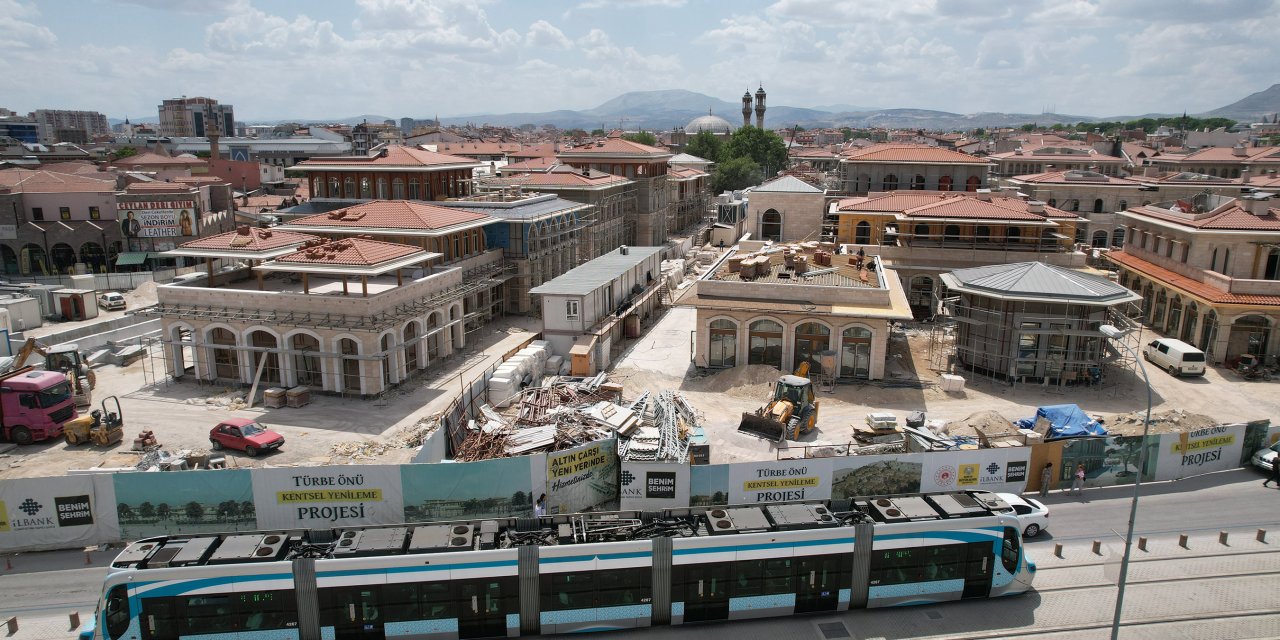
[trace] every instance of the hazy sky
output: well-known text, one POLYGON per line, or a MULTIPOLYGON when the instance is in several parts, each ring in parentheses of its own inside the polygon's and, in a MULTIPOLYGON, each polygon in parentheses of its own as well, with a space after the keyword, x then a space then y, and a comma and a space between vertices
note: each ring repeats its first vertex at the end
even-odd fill
POLYGON ((454 0, 131 0, 0 0, 0 106, 22 112, 40 108, 93 109, 114 117, 154 117, 161 98, 206 95, 235 106, 237 119, 336 118, 368 113, 420 117, 591 108, 625 91, 682 88, 734 102, 763 80, 771 104, 806 107, 835 104, 936 109, 964 113, 983 111, 1112 115, 1209 110, 1280 82, 1275 60, 1280 59, 1280 0, 705 0, 607 0, 490 2, 454 0))

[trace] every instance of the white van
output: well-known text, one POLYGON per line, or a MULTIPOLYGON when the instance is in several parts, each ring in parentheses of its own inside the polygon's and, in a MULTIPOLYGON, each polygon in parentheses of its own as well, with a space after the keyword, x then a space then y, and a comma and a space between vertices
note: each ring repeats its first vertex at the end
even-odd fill
POLYGON ((1206 360, 1204 352, 1187 343, 1177 339, 1161 338, 1151 342, 1144 347, 1143 356, 1148 361, 1176 376, 1181 375, 1203 375, 1205 371, 1205 364, 1206 360))

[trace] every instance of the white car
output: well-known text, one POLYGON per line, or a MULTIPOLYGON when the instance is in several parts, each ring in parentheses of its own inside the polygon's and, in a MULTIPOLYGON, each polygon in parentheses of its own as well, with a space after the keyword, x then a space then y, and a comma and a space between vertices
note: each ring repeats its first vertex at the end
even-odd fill
POLYGON ((1012 508, 1019 522, 1025 537, 1035 537, 1048 528, 1049 509, 1042 503, 1036 500, 1009 493, 996 493, 996 495, 1012 508))
POLYGON ((1251 458, 1251 463, 1258 468, 1269 473, 1280 458, 1280 440, 1269 447, 1260 449, 1253 454, 1251 458))
POLYGON ((104 309, 111 310, 122 310, 126 308, 126 300, 123 295, 117 292, 105 292, 99 298, 99 306, 104 309))

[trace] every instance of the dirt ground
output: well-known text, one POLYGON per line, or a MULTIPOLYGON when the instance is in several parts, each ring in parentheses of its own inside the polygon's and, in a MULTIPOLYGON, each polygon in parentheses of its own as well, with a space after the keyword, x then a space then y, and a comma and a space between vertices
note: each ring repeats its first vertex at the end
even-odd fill
MULTIPOLYGON (((902 419, 911 411, 924 410, 930 419, 948 420, 949 433, 971 435, 976 425, 993 435, 1001 428, 1015 434, 1011 421, 1033 416, 1038 406, 1076 402, 1089 415, 1103 418, 1112 434, 1141 434, 1147 393, 1138 373, 1128 372, 1098 387, 1043 387, 1039 385, 1010 385, 981 378, 967 379, 964 392, 947 393, 938 388, 939 375, 928 367, 928 327, 912 325, 895 334, 891 340, 885 381, 836 385, 834 392, 819 391, 820 408, 817 428, 795 445, 845 445, 853 439, 852 424, 863 423, 867 412, 892 411, 902 419)), ((630 398, 633 389, 679 388, 703 415, 714 463, 769 459, 784 455, 774 444, 735 431, 741 414, 762 406, 778 371, 763 366, 741 367, 716 373, 702 372, 692 366, 688 335, 696 320, 693 308, 679 307, 669 310, 644 337, 628 345, 626 353, 615 361, 614 377, 623 380, 630 398)), ((1153 390, 1153 433, 1189 430, 1209 425, 1270 418, 1280 413, 1276 382, 1247 382, 1225 369, 1213 366, 1203 378, 1175 378, 1158 369, 1150 371, 1153 390)))

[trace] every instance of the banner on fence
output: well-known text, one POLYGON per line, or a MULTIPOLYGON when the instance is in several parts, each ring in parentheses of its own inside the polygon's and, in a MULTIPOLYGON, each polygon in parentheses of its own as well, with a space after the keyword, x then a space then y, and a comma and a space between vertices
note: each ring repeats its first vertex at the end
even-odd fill
POLYGON ((250 469, 224 470, 172 472, 160 476, 156 473, 121 473, 112 475, 117 515, 122 539, 135 539, 159 535, 206 533, 258 529, 250 469))
POLYGON ((400 465, 352 465, 348 466, 255 469, 252 473, 253 498, 256 505, 258 526, 264 529, 330 528, 400 522, 404 511, 401 484, 400 465))
POLYGON ((548 514, 569 513, 615 504, 618 497, 618 478, 619 466, 616 437, 596 441, 570 449, 546 454, 547 502, 548 514))
POLYGON ((501 517, 528 517, 533 515, 533 502, 538 498, 531 487, 542 488, 541 477, 534 477, 532 466, 540 455, 502 458, 465 463, 453 463, 405 465, 400 468, 404 502, 403 521, 411 522, 501 517))
POLYGON ((1246 429, 1246 424, 1216 426, 1189 432, 1161 434, 1158 439, 1158 460, 1154 472, 1156 480, 1169 480, 1240 467, 1246 429))
POLYGON ((759 503, 827 499, 831 493, 831 458, 810 458, 808 459, 734 463, 729 468, 729 500, 731 504, 759 503))
POLYGON ((687 506, 690 501, 690 466, 686 464, 623 461, 621 465, 619 490, 621 510, 657 510, 687 506))
POLYGON ((0 482, 0 550, 33 549, 53 549, 85 546, 118 539, 120 535, 118 524, 111 509, 114 501, 110 477, 76 476, 13 479, 0 482))
POLYGON ((851 456, 831 459, 833 465, 831 499, 845 499, 867 496, 919 493, 925 456, 939 454, 907 454, 900 455, 851 456))
POLYGON ((925 454, 921 472, 919 492, 934 492, 964 490, 981 490, 1001 492, 1021 493, 1025 489, 1031 452, 1026 447, 1011 447, 941 452, 925 454))

